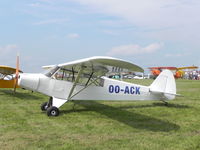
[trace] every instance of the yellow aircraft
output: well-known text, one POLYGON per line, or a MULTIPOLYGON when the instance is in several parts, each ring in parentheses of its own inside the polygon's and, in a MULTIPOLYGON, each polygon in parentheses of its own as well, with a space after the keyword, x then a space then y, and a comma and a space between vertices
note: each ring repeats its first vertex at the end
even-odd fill
POLYGON ((181 67, 177 68, 177 70, 175 74, 175 77, 178 78, 182 78, 185 74, 185 70, 191 70, 198 69, 198 67, 196 66, 191 66, 187 67, 181 67))
POLYGON ((17 82, 18 78, 16 78, 16 75, 18 75, 20 71, 22 74, 22 71, 18 69, 19 67, 19 57, 17 57, 17 69, 15 68, 10 67, 6 66, 0 66, 0 88, 19 88, 19 85, 18 87, 17 82))
MULTIPOLYGON (((0 88, 15 88, 16 80, 15 76, 16 70, 16 68, 14 68, 6 66, 0 66, 0 88)), ((18 84, 17 86, 16 84, 16 88, 19 88, 18 84)), ((19 72, 23 72, 21 71, 19 70, 19 72)))

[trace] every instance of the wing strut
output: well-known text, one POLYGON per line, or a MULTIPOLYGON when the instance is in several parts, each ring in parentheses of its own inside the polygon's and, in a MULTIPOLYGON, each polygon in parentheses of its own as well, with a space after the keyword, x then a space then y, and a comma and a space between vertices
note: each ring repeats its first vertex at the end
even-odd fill
POLYGON ((94 73, 95 72, 92 72, 89 77, 87 83, 84 85, 87 86, 94 73))
POLYGON ((92 84, 96 82, 98 79, 98 78, 94 80, 89 84, 87 85, 79 91, 72 96, 70 97, 72 98, 77 95, 88 87, 92 84))
POLYGON ((84 68, 82 65, 75 80, 69 94, 67 99, 70 100, 72 95, 77 83, 78 83, 79 79, 80 79, 80 75, 81 75, 84 68))

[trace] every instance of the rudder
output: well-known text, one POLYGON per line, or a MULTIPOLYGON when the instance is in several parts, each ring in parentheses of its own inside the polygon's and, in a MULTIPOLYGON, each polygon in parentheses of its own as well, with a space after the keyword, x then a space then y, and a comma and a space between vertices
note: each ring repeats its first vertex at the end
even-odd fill
POLYGON ((176 94, 176 86, 175 79, 173 73, 169 70, 165 70, 160 73, 160 74, 150 86, 150 91, 156 93, 163 93, 166 98, 170 100, 175 98, 176 94))

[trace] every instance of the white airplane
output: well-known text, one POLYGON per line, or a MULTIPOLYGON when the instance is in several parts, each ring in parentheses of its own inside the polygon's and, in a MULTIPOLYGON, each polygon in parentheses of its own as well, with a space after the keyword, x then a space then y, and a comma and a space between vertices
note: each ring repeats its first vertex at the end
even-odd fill
POLYGON ((144 86, 117 80, 108 78, 105 75, 109 72, 127 72, 125 71, 143 72, 144 70, 140 67, 136 65, 129 62, 123 60, 110 57, 93 57, 66 63, 57 65, 46 66, 42 67, 48 69, 45 73, 41 74, 23 73, 18 73, 18 83, 20 87, 33 91, 36 91, 44 94, 50 97, 49 101, 41 105, 42 111, 47 111, 48 116, 59 116, 59 108, 65 103, 71 100, 102 100, 106 101, 111 100, 120 100, 124 101, 139 100, 160 100, 166 102, 166 100, 171 100, 175 98, 176 94, 176 86, 174 77, 171 71, 167 70, 163 71, 150 86, 144 86))

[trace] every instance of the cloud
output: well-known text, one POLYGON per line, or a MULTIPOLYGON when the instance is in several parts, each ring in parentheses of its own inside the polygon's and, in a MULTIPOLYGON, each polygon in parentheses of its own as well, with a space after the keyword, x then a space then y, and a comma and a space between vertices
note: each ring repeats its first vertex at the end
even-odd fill
POLYGON ((123 0, 124 1, 118 0, 102 0, 98 1, 90 0, 72 0, 78 2, 81 4, 89 6, 93 11, 104 13, 119 17, 138 25, 144 25, 142 26, 150 25, 155 27, 155 24, 157 27, 164 26, 175 26, 178 22, 180 26, 181 23, 191 23, 187 21, 189 20, 193 20, 193 23, 196 19, 200 20, 197 15, 197 17, 193 16, 200 12, 198 4, 200 3, 200 2, 199 2, 195 0, 190 0, 190 2, 177 0, 170 0, 166 1, 160 0, 123 0), (179 10, 178 12, 176 11, 179 10))
POLYGON ((0 46, 0 55, 1 65, 15 66, 17 53, 19 53, 19 47, 17 45, 13 44, 8 44, 10 45, 0 46))
POLYGON ((2 57, 11 53, 15 53, 19 50, 18 46, 14 44, 9 44, 11 45, 1 46, 0 47, 0 56, 2 57))
POLYGON ((62 18, 60 19, 50 19, 37 22, 33 23, 35 25, 40 25, 53 24, 60 24, 68 22, 70 20, 63 18, 65 19, 62 18))
POLYGON ((131 56, 140 54, 144 54, 153 53, 159 50, 163 47, 163 43, 155 43, 151 44, 145 47, 142 47, 136 44, 123 45, 116 47, 112 48, 107 54, 107 55, 114 56, 131 56))
MULTIPOLYGON (((194 0, 139 0, 141 1, 135 0, 101 0, 97 1, 93 0, 70 0, 82 5, 89 9, 93 13, 100 13, 109 16, 111 21, 106 22, 112 25, 113 16, 117 20, 123 21, 132 26, 140 29, 140 32, 138 36, 142 36, 144 38, 154 38, 154 40, 161 40, 176 41, 186 42, 191 44, 197 44, 199 43, 198 39, 200 38, 200 29, 199 31, 200 17, 196 14, 200 14, 200 1, 194 0)), ((135 29, 131 31, 135 33, 135 29)))
POLYGON ((190 53, 178 53, 174 54, 165 54, 165 57, 179 57, 190 56, 190 53))
POLYGON ((76 33, 71 33, 67 35, 68 38, 75 39, 80 37, 80 35, 76 33))
POLYGON ((32 3, 27 6, 36 7, 40 7, 42 5, 40 3, 36 2, 37 3, 32 3))

